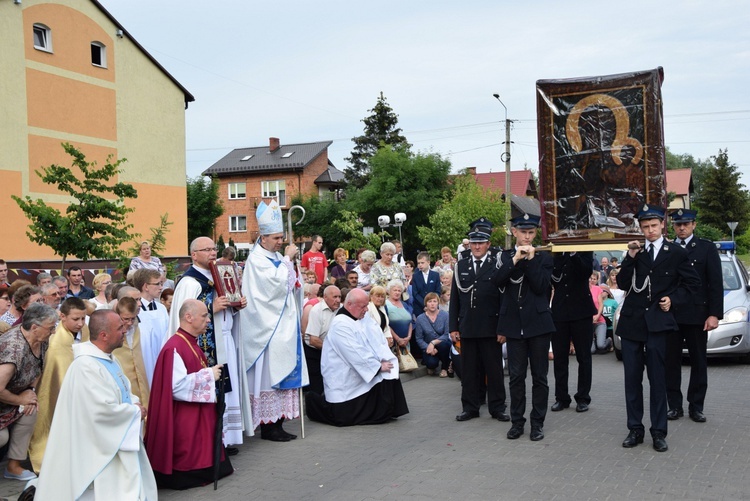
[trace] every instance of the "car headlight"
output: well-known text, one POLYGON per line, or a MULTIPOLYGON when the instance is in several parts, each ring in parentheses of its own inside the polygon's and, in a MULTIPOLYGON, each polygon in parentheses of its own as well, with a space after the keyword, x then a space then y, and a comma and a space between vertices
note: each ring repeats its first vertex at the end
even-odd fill
POLYGON ((747 321, 748 317, 748 309, 745 307, 735 307, 724 313, 723 319, 719 321, 719 324, 725 324, 732 323, 743 322, 747 321))

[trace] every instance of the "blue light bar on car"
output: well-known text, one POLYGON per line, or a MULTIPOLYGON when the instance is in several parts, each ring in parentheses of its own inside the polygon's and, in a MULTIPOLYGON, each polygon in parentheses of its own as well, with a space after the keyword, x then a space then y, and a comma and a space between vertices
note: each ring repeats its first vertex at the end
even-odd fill
POLYGON ((724 253, 734 252, 736 248, 735 241, 718 241, 714 243, 719 251, 719 252, 724 253))

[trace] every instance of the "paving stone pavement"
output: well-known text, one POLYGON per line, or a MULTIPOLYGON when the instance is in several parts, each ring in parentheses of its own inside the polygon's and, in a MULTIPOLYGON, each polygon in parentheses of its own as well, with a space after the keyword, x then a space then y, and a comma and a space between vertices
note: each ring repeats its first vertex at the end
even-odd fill
MULTIPOLYGON (((544 441, 530 442, 528 422, 525 435, 513 442, 504 438, 511 424, 492 420, 483 406, 480 418, 462 423, 454 421, 460 410, 460 380, 420 377, 403 383, 411 413, 386 425, 337 428, 306 421, 306 438, 279 444, 250 437, 232 459, 236 472, 220 482, 217 492, 210 486, 181 492, 159 491, 160 499, 185 500, 379 500, 485 500, 489 499, 600 500, 640 499, 655 500, 750 499, 750 481, 745 477, 750 459, 750 404, 747 387, 750 380, 750 366, 731 361, 709 361, 709 390, 706 405, 707 424, 697 424, 686 418, 669 423, 668 452, 655 453, 648 436, 644 444, 630 450, 620 446, 627 433, 622 368, 612 354, 595 356, 591 407, 587 413, 576 413, 573 408, 547 415, 544 441)), ((1 479, 0 496, 17 496, 21 483, 1 479)), ((286 429, 299 435, 299 420, 284 424, 286 429)), ((575 385, 577 364, 571 356, 571 384, 575 385)), ((688 366, 683 366, 683 390, 687 385, 688 366)), ((527 407, 530 403, 530 376, 527 380, 527 407)), ((550 363, 550 387, 555 386, 550 363)), ((648 396, 648 382, 644 381, 644 392, 648 396)))

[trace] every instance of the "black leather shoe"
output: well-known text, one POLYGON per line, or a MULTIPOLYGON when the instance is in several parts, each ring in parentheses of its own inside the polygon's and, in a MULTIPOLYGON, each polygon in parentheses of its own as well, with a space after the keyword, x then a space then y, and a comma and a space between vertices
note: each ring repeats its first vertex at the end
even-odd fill
POLYGON ((639 432, 635 430, 631 430, 625 440, 623 441, 622 446, 626 448, 631 448, 636 446, 644 442, 644 436, 643 432, 639 432))
POLYGON ((589 406, 587 403, 581 402, 576 405, 576 412, 586 412, 589 410, 589 406))
POLYGON ((684 412, 681 408, 679 409, 672 409, 668 410, 667 415, 667 419, 670 420, 676 420, 684 416, 684 412))
POLYGON ((524 428, 521 426, 517 426, 513 425, 507 434, 507 438, 513 440, 517 439, 524 434, 524 428))
POLYGON ((506 412, 502 411, 501 412, 495 413, 492 417, 497 420, 502 422, 506 422, 510 421, 510 416, 506 412))
POLYGON ((564 403, 560 401, 556 401, 551 407, 551 411, 556 412, 557 412, 570 407, 570 403, 564 403))
POLYGON ((465 411, 460 414, 456 416, 456 420, 460 422, 471 420, 471 419, 479 417, 479 413, 477 412, 471 412, 465 411))
POLYGON ((530 435, 530 440, 533 441, 539 441, 543 439, 544 437, 543 429, 540 427, 532 427, 530 435))
POLYGON ((238 454, 239 453, 239 449, 235 447, 227 447, 226 446, 225 451, 228 456, 234 456, 238 454))
POLYGON ((261 425, 261 439, 268 440, 276 442, 289 442, 292 438, 286 434, 282 431, 272 425, 265 425, 261 425), (266 428, 262 427, 266 426, 266 428))
POLYGON ((658 452, 664 452, 668 450, 668 446, 665 437, 662 433, 654 433, 653 437, 653 448, 658 452))
POLYGON ((705 423, 707 419, 706 418, 704 414, 700 411, 689 411, 689 418, 695 422, 701 423, 705 423))

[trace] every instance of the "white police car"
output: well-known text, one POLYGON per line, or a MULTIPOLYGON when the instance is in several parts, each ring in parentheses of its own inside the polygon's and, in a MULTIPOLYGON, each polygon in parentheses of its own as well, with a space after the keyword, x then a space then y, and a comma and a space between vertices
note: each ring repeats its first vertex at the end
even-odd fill
MULTIPOLYGON (((738 260, 734 251, 735 247, 734 242, 728 241, 715 242, 719 250, 722 270, 724 297, 724 315, 717 329, 708 332, 707 347, 707 357, 740 357, 750 364, 750 277, 744 265, 738 260)), ((615 334, 614 339, 615 353, 618 360, 622 360, 621 349, 621 339, 615 334)), ((619 307, 615 315, 614 324, 616 328, 619 312, 619 307)), ((683 349, 683 355, 688 356, 687 349, 683 349)))

